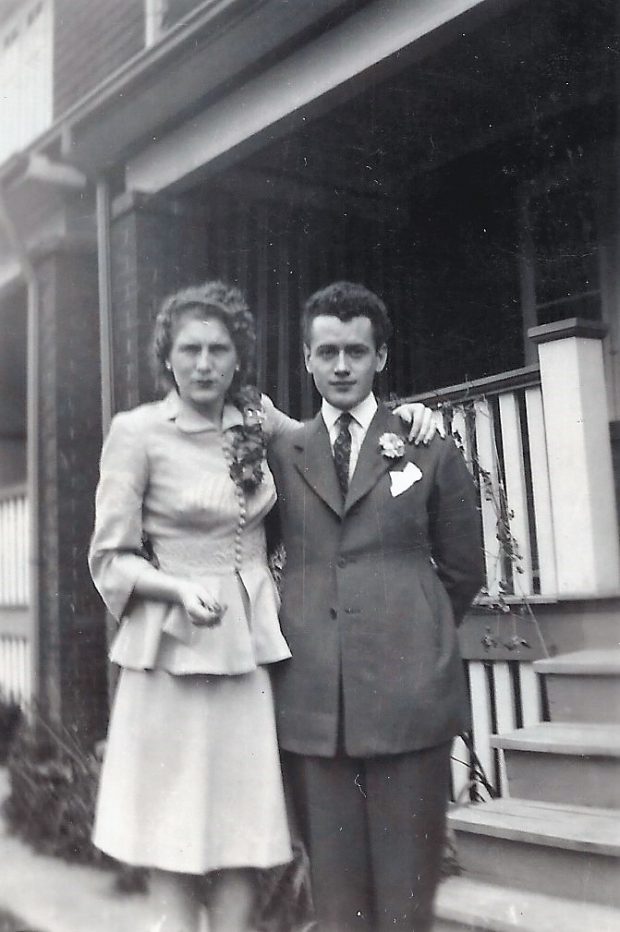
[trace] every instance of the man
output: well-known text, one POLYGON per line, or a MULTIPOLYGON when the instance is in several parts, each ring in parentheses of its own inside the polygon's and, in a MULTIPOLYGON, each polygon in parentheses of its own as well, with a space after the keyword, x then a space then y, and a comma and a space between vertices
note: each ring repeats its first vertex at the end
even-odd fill
POLYGON ((279 738, 301 832, 309 851, 315 904, 321 932, 403 929, 425 932, 430 929, 433 896, 440 868, 448 790, 451 738, 468 725, 468 705, 455 629, 482 583, 482 555, 473 484, 454 442, 436 437, 426 448, 404 443, 403 426, 372 394, 374 376, 386 366, 390 323, 382 300, 362 286, 341 281, 313 294, 304 309, 305 362, 323 399, 320 414, 298 431, 275 442, 270 460, 278 488, 282 534, 287 554, 281 620, 293 657, 278 669, 275 680, 279 738))

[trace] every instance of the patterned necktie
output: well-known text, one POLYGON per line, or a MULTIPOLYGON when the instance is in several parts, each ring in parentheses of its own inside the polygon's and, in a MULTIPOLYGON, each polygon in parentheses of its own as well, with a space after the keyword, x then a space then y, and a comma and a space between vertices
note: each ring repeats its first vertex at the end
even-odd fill
POLYGON ((345 498, 348 490, 349 478, 349 470, 351 451, 351 434, 349 429, 349 425, 352 419, 352 415, 348 412, 344 412, 338 417, 339 431, 333 446, 333 454, 336 471, 343 498, 345 498))

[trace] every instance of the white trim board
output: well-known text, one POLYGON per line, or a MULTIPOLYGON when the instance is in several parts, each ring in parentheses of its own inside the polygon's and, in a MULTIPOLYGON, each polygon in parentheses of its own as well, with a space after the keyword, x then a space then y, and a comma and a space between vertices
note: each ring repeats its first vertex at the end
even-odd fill
POLYGON ((510 4, 509 0, 376 0, 327 33, 314 40, 268 70, 212 105, 160 140, 152 143, 126 163, 126 189, 154 193, 170 187, 188 184, 196 174, 228 153, 239 157, 303 123, 319 102, 337 90, 344 90, 353 79, 390 58, 464 14, 479 7, 491 16, 503 12, 510 4))

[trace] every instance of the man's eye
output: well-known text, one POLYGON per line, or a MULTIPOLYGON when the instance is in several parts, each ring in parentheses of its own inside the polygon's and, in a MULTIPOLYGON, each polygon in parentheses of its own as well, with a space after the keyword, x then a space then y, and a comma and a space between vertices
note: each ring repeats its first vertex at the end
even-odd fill
POLYGON ((325 348, 321 348, 318 350, 318 354, 321 358, 325 359, 332 358, 336 355, 336 351, 332 348, 327 347, 325 348))

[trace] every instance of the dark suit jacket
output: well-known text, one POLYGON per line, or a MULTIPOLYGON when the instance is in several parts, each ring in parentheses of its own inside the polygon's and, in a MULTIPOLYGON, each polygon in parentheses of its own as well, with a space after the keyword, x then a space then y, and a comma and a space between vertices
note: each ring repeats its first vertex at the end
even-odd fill
POLYGON ((276 707, 281 748, 306 755, 330 756, 336 753, 340 697, 342 689, 345 750, 350 756, 364 757, 405 752, 442 743, 468 726, 468 705, 455 628, 483 581, 483 560, 474 488, 462 457, 452 441, 435 438, 427 448, 406 444, 403 459, 389 459, 380 452, 379 439, 386 430, 403 436, 402 423, 381 405, 367 432, 345 502, 341 498, 327 432, 321 414, 294 433, 276 440, 270 451, 270 462, 277 484, 282 534, 287 554, 280 622, 294 656, 275 673, 276 707), (400 495, 392 496, 389 471, 402 470, 409 461, 417 464, 423 476, 400 495))

